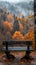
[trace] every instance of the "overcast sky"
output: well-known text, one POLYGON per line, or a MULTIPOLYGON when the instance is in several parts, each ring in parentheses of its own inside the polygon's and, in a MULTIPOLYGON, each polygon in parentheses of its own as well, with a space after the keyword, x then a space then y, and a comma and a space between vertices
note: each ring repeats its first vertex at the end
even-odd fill
POLYGON ((16 3, 24 1, 24 2, 35 1, 33 0, 0 0, 1 1, 6 1, 16 3))

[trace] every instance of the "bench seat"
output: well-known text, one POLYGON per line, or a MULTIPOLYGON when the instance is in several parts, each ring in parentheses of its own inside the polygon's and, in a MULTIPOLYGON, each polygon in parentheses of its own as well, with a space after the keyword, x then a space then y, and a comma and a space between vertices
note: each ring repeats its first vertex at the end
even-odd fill
MULTIPOLYGON (((27 46, 25 47, 26 46, 22 47, 8 47, 8 51, 27 51, 27 46)), ((7 51, 6 48, 7 47, 3 47, 2 51, 3 49, 3 51, 7 51)), ((29 51, 33 51, 33 48, 31 47, 29 47, 29 51)))

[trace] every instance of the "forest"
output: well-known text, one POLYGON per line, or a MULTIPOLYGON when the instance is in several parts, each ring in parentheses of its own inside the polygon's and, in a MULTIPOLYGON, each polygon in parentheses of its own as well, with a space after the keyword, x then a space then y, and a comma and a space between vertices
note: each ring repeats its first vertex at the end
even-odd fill
POLYGON ((15 16, 15 13, 14 15, 10 13, 5 11, 1 8, 0 9, 0 47, 2 47, 1 44, 2 46, 2 41, 5 40, 31 40, 32 42, 32 46, 34 49, 34 42, 35 44, 34 39, 34 15, 29 15, 28 17, 24 17, 23 14, 21 17, 15 16))

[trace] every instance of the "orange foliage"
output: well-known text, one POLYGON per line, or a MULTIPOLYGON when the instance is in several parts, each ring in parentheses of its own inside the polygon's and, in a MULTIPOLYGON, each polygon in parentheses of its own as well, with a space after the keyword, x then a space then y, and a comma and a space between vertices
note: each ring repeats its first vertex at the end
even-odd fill
POLYGON ((20 19, 22 18, 17 18, 18 21, 22 20, 20 19))
POLYGON ((34 49, 34 29, 33 28, 24 36, 24 40, 28 40, 32 41, 32 46, 34 49))
POLYGON ((32 29, 34 28, 30 29, 28 33, 23 36, 19 31, 16 31, 12 37, 12 39, 17 40, 27 40, 32 41, 32 46, 34 49, 34 29, 32 29))
POLYGON ((29 18, 21 18, 22 22, 26 22, 28 19, 29 18))
POLYGON ((16 31, 12 37, 13 39, 18 40, 24 40, 24 38, 22 34, 18 31, 16 31))
POLYGON ((4 25, 5 30, 13 31, 12 30, 13 26, 12 22, 4 21, 3 25, 4 25))
POLYGON ((20 31, 23 31, 24 27, 23 26, 20 22, 19 20, 19 25, 20 31))
MULTIPOLYGON (((7 35, 11 37, 13 38, 11 39, 18 40, 31 40, 33 42, 32 46, 34 49, 34 29, 32 29, 34 28, 30 29, 28 33, 23 36, 21 33, 22 32, 17 31, 14 31, 16 32, 12 35, 14 36, 11 36, 10 32, 7 32, 7 35)), ((3 23, 4 29, 8 31, 8 30, 11 31, 12 31, 13 27, 13 25, 11 21, 12 21, 13 17, 10 13, 9 15, 8 13, 7 18, 11 20, 9 21, 4 21, 3 23)), ((20 31, 23 31, 24 28, 22 24, 20 23, 22 19, 22 22, 30 22, 29 19, 30 17, 26 18, 17 18, 17 19, 19 23, 19 25, 20 31)), ((4 36, 1 37, 4 38, 4 36)), ((31 23, 30 25, 32 26, 31 23)), ((33 18, 33 17, 32 16, 32 18, 33 18)), ((0 37, 0 39, 1 39, 1 38, 0 37)))

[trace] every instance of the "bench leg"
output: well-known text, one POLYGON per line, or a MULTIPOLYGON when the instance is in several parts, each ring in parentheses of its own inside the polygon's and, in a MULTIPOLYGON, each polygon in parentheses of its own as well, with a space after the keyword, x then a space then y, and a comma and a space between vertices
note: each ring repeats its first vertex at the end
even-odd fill
POLYGON ((27 50, 25 55, 26 56, 22 58, 26 59, 29 59, 30 58, 30 54, 29 45, 27 46, 27 50))
POLYGON ((26 51, 26 53, 24 57, 22 58, 21 59, 21 60, 25 60, 26 58, 26 60, 30 59, 30 51, 26 51))
POLYGON ((6 51, 5 54, 6 54, 6 58, 8 58, 9 60, 9 56, 10 52, 6 51))
POLYGON ((30 49, 30 46, 28 44, 26 54, 24 58, 26 59, 30 59, 30 53, 31 53, 29 49, 30 49))
POLYGON ((11 53, 7 51, 8 52, 5 52, 7 60, 8 59, 15 59, 14 55, 10 54, 11 53))
POLYGON ((6 57, 7 59, 11 59, 12 57, 12 59, 16 58, 12 55, 10 53, 8 50, 8 42, 6 42, 6 50, 8 51, 5 51, 6 57))
POLYGON ((23 58, 28 59, 30 58, 30 51, 26 51, 25 57, 23 58))
POLYGON ((20 59, 22 60, 20 61, 32 61, 33 59, 30 55, 31 52, 30 51, 26 51, 26 53, 24 57, 20 59))
POLYGON ((32 60, 34 58, 30 57, 30 53, 31 53, 29 49, 29 45, 28 44, 27 49, 25 56, 21 59, 23 59, 30 60, 28 59, 32 60))

